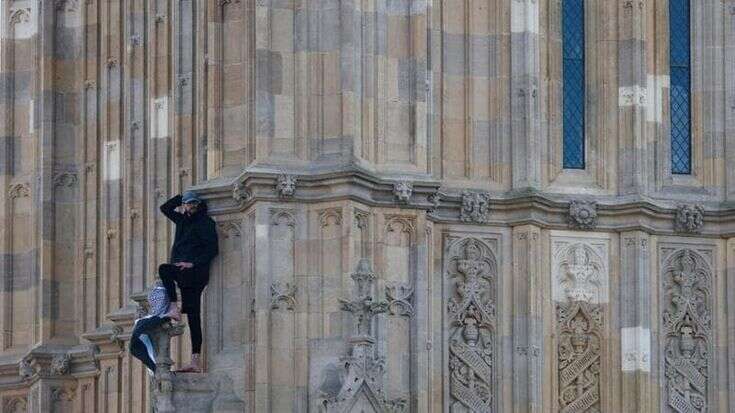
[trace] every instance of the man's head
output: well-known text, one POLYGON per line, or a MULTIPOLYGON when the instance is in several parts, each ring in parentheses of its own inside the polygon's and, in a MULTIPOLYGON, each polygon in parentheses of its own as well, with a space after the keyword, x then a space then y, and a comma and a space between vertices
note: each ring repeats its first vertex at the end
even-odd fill
POLYGON ((182 203, 184 210, 187 215, 191 215, 195 213, 199 207, 201 202, 201 198, 193 191, 187 191, 182 194, 182 203))

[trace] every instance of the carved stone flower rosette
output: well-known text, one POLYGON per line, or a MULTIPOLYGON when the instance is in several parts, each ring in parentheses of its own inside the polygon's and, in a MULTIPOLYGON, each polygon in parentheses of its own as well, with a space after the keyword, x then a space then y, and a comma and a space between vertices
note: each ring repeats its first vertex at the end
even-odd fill
POLYGON ((597 203, 593 201, 579 201, 575 200, 570 202, 569 206, 568 221, 570 227, 576 229, 594 229, 597 224, 597 203))

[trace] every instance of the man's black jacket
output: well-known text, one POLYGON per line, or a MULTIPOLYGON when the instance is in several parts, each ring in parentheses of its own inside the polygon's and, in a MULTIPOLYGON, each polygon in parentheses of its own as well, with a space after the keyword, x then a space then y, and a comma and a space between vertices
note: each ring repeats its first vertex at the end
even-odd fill
MULTIPOLYGON (((212 260, 218 253, 218 240, 215 223, 207 214, 206 205, 202 202, 196 212, 190 216, 176 212, 175 208, 182 204, 182 196, 178 194, 167 201, 159 208, 165 215, 176 224, 175 238, 171 250, 170 263, 189 262, 193 263, 191 287, 202 287, 208 283, 209 277, 209 268, 212 260)), ((189 284, 185 280, 181 280, 183 284, 189 284)))

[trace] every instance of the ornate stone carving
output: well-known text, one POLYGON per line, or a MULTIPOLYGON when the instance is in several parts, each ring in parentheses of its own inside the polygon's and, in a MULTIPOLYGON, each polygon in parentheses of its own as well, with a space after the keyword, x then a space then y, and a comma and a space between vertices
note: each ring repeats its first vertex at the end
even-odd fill
POLYGON ((72 12, 77 10, 78 8, 78 1, 76 0, 55 0, 55 9, 59 11, 66 12, 72 12))
POLYGON ((594 229, 597 224, 597 203, 593 201, 571 201, 569 205, 569 211, 568 220, 570 228, 581 229, 594 229))
POLYGON ((332 222, 337 225, 341 225, 342 221, 342 212, 340 208, 329 208, 319 212, 319 221, 322 228, 329 226, 330 222, 332 222))
POLYGON ((31 12, 31 8, 18 8, 16 9, 11 9, 9 16, 9 22, 10 28, 17 24, 28 23, 30 20, 31 12))
POLYGON ((557 347, 557 361, 558 397, 560 412, 567 413, 577 412, 600 411, 600 369, 602 334, 604 329, 602 308, 600 304, 600 278, 604 269, 599 257, 588 245, 576 243, 567 246, 560 252, 558 282, 564 293, 564 301, 556 303, 557 331, 558 338, 557 347))
POLYGON ((414 311, 412 303, 412 299, 414 292, 414 287, 409 283, 391 283, 386 285, 386 289, 385 292, 388 304, 388 309, 390 314, 394 315, 410 317, 413 315, 414 311))
POLYGON ((372 319, 377 314, 386 312, 388 308, 387 302, 383 301, 379 301, 373 302, 373 283, 375 279, 375 275, 372 271, 370 263, 367 259, 360 259, 357 270, 350 276, 354 281, 356 286, 355 297, 353 300, 340 299, 341 306, 342 310, 353 313, 356 320, 356 332, 355 336, 362 337, 369 337, 372 333, 372 319))
POLYGON ((77 174, 73 172, 59 172, 54 175, 53 182, 55 187, 72 187, 78 182, 77 174))
POLYGON ((413 190, 413 186, 410 182, 404 181, 394 183, 393 190, 393 195, 397 198, 399 202, 408 203, 410 200, 413 190))
POLYGON ((276 189, 280 197, 292 197, 295 192, 297 179, 294 175, 280 174, 277 179, 276 189))
POLYGON ((444 195, 439 191, 437 191, 432 194, 428 196, 427 200, 432 204, 432 206, 427 212, 428 214, 432 216, 436 216, 438 209, 441 204, 442 196, 444 195))
POLYGON ((590 248, 582 244, 575 244, 568 247, 559 262, 562 270, 559 275, 559 283, 568 299, 574 301, 587 301, 598 302, 598 294, 600 287, 600 275, 603 270, 603 266, 599 261, 594 251, 590 248))
POLYGON ((61 402, 74 400, 76 393, 76 386, 70 385, 72 386, 67 386, 53 387, 52 389, 51 396, 51 400, 61 402))
POLYGON ((64 353, 55 355, 52 359, 49 370, 50 375, 61 376, 65 375, 69 373, 70 369, 71 358, 69 354, 64 353))
POLYGON ((271 285, 271 309, 279 309, 294 310, 296 303, 295 297, 296 291, 296 286, 287 282, 275 281, 271 285))
POLYGON ((22 380, 26 380, 30 378, 35 374, 36 374, 36 370, 32 367, 28 359, 24 358, 19 363, 19 374, 22 380))
POLYGON ((352 313, 356 320, 354 333, 349 341, 351 348, 350 355, 341 359, 346 371, 341 386, 335 394, 324 394, 323 406, 326 412, 338 412, 361 411, 390 412, 403 412, 408 410, 407 400, 403 398, 392 400, 387 400, 384 389, 384 358, 376 354, 375 341, 372 330, 372 323, 375 316, 388 310, 388 303, 384 301, 374 301, 373 294, 373 284, 375 277, 368 260, 362 259, 352 277, 355 282, 355 291, 351 300, 340 299, 342 310, 352 313))
POLYGON ((601 340, 600 333, 603 327, 602 313, 599 305, 593 304, 583 301, 573 301, 557 305, 557 328, 559 337, 558 350, 558 379, 560 412, 567 413, 577 412, 600 411, 600 375, 601 340))
POLYGON ((460 214, 460 218, 462 222, 475 223, 485 223, 487 220, 487 214, 489 207, 489 194, 480 192, 464 191, 462 194, 462 204, 460 214))
POLYGON ((677 206, 674 223, 675 231, 682 233, 699 233, 703 227, 704 221, 704 208, 700 205, 681 204, 677 206))
POLYGON ((3 402, 3 412, 13 413, 20 412, 28 412, 28 401, 27 396, 10 396, 12 397, 5 398, 3 402))
POLYGON ((141 46, 142 40, 141 36, 137 34, 134 34, 129 37, 129 43, 131 47, 132 48, 141 46))
POLYGON ((240 224, 236 221, 225 221, 217 224, 218 232, 222 234, 224 239, 236 238, 241 236, 241 229, 240 224))
POLYGON ((10 185, 9 190, 9 197, 12 199, 24 197, 30 197, 30 188, 28 183, 16 183, 10 185))
POLYGON ((496 362, 496 311, 497 265, 493 254, 487 245, 478 239, 467 238, 455 241, 449 246, 446 274, 450 283, 448 304, 449 336, 449 376, 450 410, 459 409, 475 412, 495 411, 497 393, 495 376, 496 362))
POLYGON ((177 86, 181 88, 188 85, 190 81, 190 76, 188 75, 179 75, 177 81, 177 86))
POLYGON ((286 225, 291 227, 295 227, 296 222, 295 217, 293 214, 294 211, 289 209, 284 209, 274 208, 270 210, 271 216, 271 225, 276 226, 282 225, 286 225))
POLYGON ((369 213, 359 210, 355 210, 354 215, 356 224, 358 228, 363 230, 367 229, 369 221, 369 213))
POLYGON ((685 249, 673 254, 664 268, 663 293, 665 297, 662 302, 664 306, 663 315, 664 354, 665 392, 664 399, 671 411, 700 413, 710 411, 708 400, 711 344, 712 340, 711 271, 702 257, 693 250, 685 249))
POLYGON ((246 188, 244 183, 238 182, 233 185, 232 196, 235 201, 241 205, 246 203, 252 198, 252 194, 250 190, 246 188))

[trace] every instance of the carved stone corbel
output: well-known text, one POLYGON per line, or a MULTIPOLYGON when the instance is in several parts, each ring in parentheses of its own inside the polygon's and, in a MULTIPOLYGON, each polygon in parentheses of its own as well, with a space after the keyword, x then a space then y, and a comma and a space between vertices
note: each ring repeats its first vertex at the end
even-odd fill
POLYGON ((674 221, 674 228, 676 232, 683 233, 700 233, 704 223, 704 209, 702 205, 682 204, 677 206, 674 221))
POLYGON ((285 198, 294 196, 296 187, 297 179, 294 175, 282 174, 277 177, 276 189, 280 197, 285 198))
POLYGON ((568 220, 570 228, 590 230, 595 228, 597 224, 597 203, 593 201, 581 201, 575 200, 570 202, 569 207, 568 220))
POLYGON ((488 193, 481 192, 464 191, 461 196, 461 200, 460 221, 468 223, 486 223, 490 197, 488 193))
POLYGON ((406 203, 410 201, 412 195, 413 189, 413 185, 409 182, 405 181, 402 181, 394 183, 393 188, 393 193, 399 202, 406 203))

